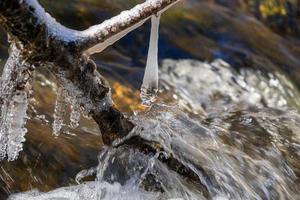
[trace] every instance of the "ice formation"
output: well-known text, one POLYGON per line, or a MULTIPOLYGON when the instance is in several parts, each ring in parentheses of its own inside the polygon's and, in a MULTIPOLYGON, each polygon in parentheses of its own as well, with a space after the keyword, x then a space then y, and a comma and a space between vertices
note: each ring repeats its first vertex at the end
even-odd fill
POLYGON ((8 123, 7 137, 8 135, 7 142, 7 154, 8 160, 14 160, 18 157, 19 153, 23 148, 23 144, 21 144, 25 141, 24 137, 27 131, 28 130, 24 127, 26 123, 26 117, 27 119, 26 113, 28 106, 28 100, 26 91, 19 91, 21 92, 15 95, 14 94, 8 113, 8 123))
POLYGON ((57 91, 57 97, 55 105, 54 113, 53 117, 54 117, 53 125, 52 123, 53 133, 56 137, 57 136, 60 134, 60 130, 61 130, 64 124, 64 117, 66 112, 67 104, 67 92, 64 88, 60 87, 59 87, 57 91))
POLYGON ((1 96, 0 101, 1 105, 0 120, 0 160, 4 159, 6 156, 8 160, 15 160, 18 156, 23 147, 23 143, 25 140, 24 136, 27 130, 24 126, 27 118, 26 113, 28 105, 28 98, 29 90, 30 86, 28 85, 29 75, 27 72, 28 67, 30 67, 28 64, 22 61, 22 57, 19 50, 12 44, 11 49, 10 56, 5 65, 1 79, 1 83, 0 92, 1 96))
POLYGON ((88 55, 91 55, 97 53, 99 53, 106 49, 109 46, 113 44, 128 34, 128 33, 144 24, 146 20, 142 20, 142 21, 130 27, 119 33, 115 35, 114 35, 106 40, 92 47, 86 51, 84 52, 88 55))
POLYGON ((77 128, 79 125, 79 123, 81 115, 80 111, 80 107, 77 100, 75 94, 73 97, 72 95, 68 96, 68 93, 66 89, 62 87, 59 87, 57 91, 57 97, 55 105, 54 114, 53 116, 54 120, 52 125, 53 133, 55 136, 59 136, 62 128, 63 128, 64 124, 64 119, 66 115, 66 110, 68 106, 68 103, 70 103, 71 112, 70 113, 70 122, 69 127, 73 128, 77 128))
POLYGON ((70 101, 71 105, 70 122, 70 127, 73 128, 77 128, 79 125, 80 115, 81 117, 80 112, 80 107, 78 103, 77 102, 76 97, 71 97, 70 101))
POLYGON ((145 72, 141 89, 141 95, 142 103, 145 105, 149 105, 153 102, 155 101, 157 90, 158 92, 158 43, 159 27, 160 15, 156 16, 154 14, 151 18, 151 31, 149 47, 147 61, 145 72))

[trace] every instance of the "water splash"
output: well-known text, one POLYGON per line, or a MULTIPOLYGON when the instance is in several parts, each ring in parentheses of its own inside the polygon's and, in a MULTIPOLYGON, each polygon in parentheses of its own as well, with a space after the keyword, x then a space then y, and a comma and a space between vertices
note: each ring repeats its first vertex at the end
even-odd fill
POLYGON ((291 107, 296 109, 300 109, 300 93, 286 75, 275 71, 274 74, 260 72, 262 71, 246 68, 241 68, 238 72, 227 63, 222 60, 218 59, 210 63, 201 62, 196 60, 173 60, 167 59, 162 62, 162 66, 160 72, 161 84, 166 88, 174 88, 180 106, 186 108, 191 112, 203 113, 212 111, 218 108, 226 109, 230 103, 254 105, 260 108, 266 107, 281 108, 291 107))
POLYGON ((23 200, 27 199, 36 200, 49 200, 56 199, 77 200, 100 200, 98 199, 105 200, 151 200, 160 198, 157 194, 150 192, 146 192, 133 187, 130 184, 122 185, 118 183, 111 183, 105 182, 99 185, 95 182, 86 182, 86 183, 76 186, 61 188, 55 190, 50 193, 42 193, 36 190, 31 191, 20 195, 12 195, 8 200, 23 200), (102 194, 100 197, 99 193, 102 194))
MULTIPOLYGON (((278 126, 272 120, 272 133, 274 140, 270 143, 263 138, 268 137, 261 132, 262 136, 245 136, 245 131, 250 133, 255 129, 257 133, 264 130, 259 126, 265 126, 266 120, 276 116, 272 116, 261 113, 256 113, 256 119, 260 119, 263 115, 265 119, 260 124, 253 128, 248 124, 245 129, 248 131, 237 130, 230 133, 230 126, 226 129, 224 125, 220 131, 218 123, 212 123, 208 126, 203 125, 203 123, 197 119, 192 119, 183 112, 174 107, 153 106, 151 112, 135 118, 135 123, 145 128, 138 134, 148 140, 153 140, 158 142, 163 145, 165 151, 172 155, 197 174, 199 178, 199 182, 205 186, 209 192, 209 196, 213 198, 226 197, 226 199, 259 199, 263 197, 273 199, 291 199, 297 195, 296 190, 293 188, 291 183, 296 181, 295 176, 292 169, 293 165, 287 163, 285 158, 277 148, 274 149, 264 148, 277 140, 281 133, 273 129, 278 126), (248 140, 240 141, 238 137, 260 137, 260 140, 265 142, 262 146, 252 143, 248 140), (224 142, 224 138, 228 138, 228 144, 224 142), (229 134, 234 134, 236 135, 233 139, 229 134), (238 146, 231 144, 236 142, 238 146), (247 151, 251 151, 250 155, 247 151), (263 156, 266 154, 271 156, 263 156)), ((232 118, 235 114, 232 110, 223 114, 219 113, 218 122, 225 123, 232 118)), ((298 114, 293 123, 285 127, 299 127, 299 115, 298 114)), ((157 175, 161 183, 166 175, 160 171, 157 175)), ((240 124, 248 123, 241 120, 240 122, 233 122, 243 126, 240 124)), ((183 192, 191 192, 186 187, 183 192)), ((297 136, 297 131, 293 131, 293 135, 297 136)), ((285 117, 282 116, 280 121, 283 122, 285 117)), ((283 143, 277 142, 279 148, 283 143)), ((185 199, 194 199, 184 196, 182 197, 185 199)), ((173 188, 177 185, 170 185, 169 188, 173 188)), ((242 115, 241 118, 251 118, 242 115)), ((286 149, 281 147, 283 153, 286 149)), ((231 122, 232 126, 237 126, 231 122)), ((291 138, 287 139, 292 142, 291 138)), ((163 169, 160 165, 159 169, 163 169)), ((179 184, 183 184, 182 180, 179 184)), ((247 122, 251 124, 254 122, 247 122)))
POLYGON ((54 114, 53 116, 54 120, 52 125, 53 133, 55 136, 59 136, 60 134, 60 132, 64 124, 64 117, 66 113, 67 105, 67 92, 64 88, 60 87, 59 87, 57 91, 57 97, 55 105, 54 114))
POLYGON ((151 30, 149 47, 147 61, 145 72, 141 89, 141 96, 142 104, 146 105, 147 106, 151 105, 156 99, 156 97, 158 89, 158 41, 159 29, 160 15, 156 16, 154 14, 151 18, 151 30))

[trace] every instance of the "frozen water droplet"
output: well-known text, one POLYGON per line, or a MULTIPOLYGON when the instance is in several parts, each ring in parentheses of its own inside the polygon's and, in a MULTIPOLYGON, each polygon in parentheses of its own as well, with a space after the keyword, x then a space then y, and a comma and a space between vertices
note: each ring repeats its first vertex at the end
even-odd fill
POLYGON ((67 93, 65 89, 61 87, 59 87, 57 93, 57 97, 55 105, 54 116, 53 115, 54 119, 52 126, 54 136, 59 136, 60 132, 61 128, 62 129, 64 121, 63 121, 65 114, 67 106, 67 93))
POLYGON ((158 88, 158 41, 159 27, 160 15, 158 16, 153 15, 151 18, 151 31, 149 47, 147 61, 145 72, 141 89, 141 96, 142 104, 148 106, 152 104, 156 99, 158 88))

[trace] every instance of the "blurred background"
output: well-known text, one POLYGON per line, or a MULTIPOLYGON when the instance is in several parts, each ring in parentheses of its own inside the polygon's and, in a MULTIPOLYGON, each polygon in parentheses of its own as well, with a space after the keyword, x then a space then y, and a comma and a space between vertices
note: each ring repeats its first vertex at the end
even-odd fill
MULTIPOLYGON (((295 93, 299 94, 300 80, 300 0, 183 0, 163 14, 161 21, 159 44, 159 59, 193 59, 209 62, 219 59, 226 61, 234 70, 249 69, 258 70, 263 73, 281 74, 287 77, 294 86, 295 93)), ((65 127, 64 132, 58 139, 52 136, 51 126, 57 87, 57 81, 43 69, 38 69, 34 86, 34 98, 31 102, 29 118, 27 125, 28 131, 24 148, 19 159, 13 162, 1 161, 0 168, 0 199, 4 199, 8 194, 37 188, 43 191, 48 191, 55 188, 75 184, 74 178, 80 170, 92 167, 97 165, 97 156, 102 144, 97 127, 92 120, 82 118, 79 127, 74 130, 65 127)), ((150 28, 150 23, 148 22, 126 36, 100 54, 93 56, 98 66, 99 71, 109 80, 113 90, 113 98, 118 108, 129 115, 135 110, 142 110, 139 98, 139 89, 141 85, 147 56, 150 28)), ((128 9, 143 1, 131 0, 38 0, 44 7, 57 21, 70 28, 82 30, 99 23, 117 14, 123 10, 128 9)), ((8 56, 8 47, 6 34, 2 30, 1 35, 0 55, 2 68, 8 56)), ((298 109, 299 104, 294 104, 293 108, 298 109)))

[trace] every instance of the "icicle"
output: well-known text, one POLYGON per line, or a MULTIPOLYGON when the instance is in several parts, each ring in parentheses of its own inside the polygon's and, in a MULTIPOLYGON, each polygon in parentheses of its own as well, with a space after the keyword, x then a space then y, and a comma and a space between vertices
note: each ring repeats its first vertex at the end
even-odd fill
POLYGON ((80 116, 81 116, 80 113, 80 107, 78 103, 77 102, 76 97, 71 97, 71 106, 70 123, 70 127, 73 128, 77 128, 79 126, 80 116))
POLYGON ((149 47, 147 61, 143 82, 141 89, 141 96, 142 104, 146 105, 150 105, 155 101, 158 89, 158 41, 159 27, 160 15, 156 16, 154 14, 151 18, 151 31, 149 47))
POLYGON ((7 154, 8 160, 15 160, 18 156, 20 151, 22 151, 23 147, 22 143, 26 140, 25 139, 24 137, 27 131, 27 129, 23 126, 25 126, 27 117, 26 113, 28 106, 28 100, 26 91, 20 91, 20 93, 16 95, 14 95, 13 100, 10 104, 11 104, 9 115, 9 121, 10 121, 8 129, 7 148, 7 154))
POLYGON ((8 127, 11 122, 9 116, 9 103, 4 98, 1 106, 1 110, 0 127, 0 160, 4 159, 6 156, 7 138, 8 127))
MULTIPOLYGON (((86 55, 91 55, 97 53, 99 53, 106 49, 109 46, 113 44, 125 36, 130 32, 134 30, 144 24, 146 20, 141 20, 143 21, 139 22, 136 24, 115 35, 114 35, 103 42, 100 43, 92 47, 86 51, 85 52, 86 55)), ((92 30, 88 30, 84 33, 86 34, 91 35, 97 34, 93 32, 93 28, 89 28, 92 30)))
POLYGON ((67 106, 67 92, 64 88, 60 87, 59 86, 57 93, 57 97, 55 105, 54 116, 53 115, 54 119, 52 126, 54 136, 59 136, 61 130, 63 126, 64 118, 67 106))
POLYGON ((20 91, 19 94, 14 95, 11 101, 2 107, 2 121, 0 133, 1 137, 0 142, 1 153, 0 158, 3 159, 7 155, 8 161, 15 160, 18 156, 20 151, 22 151, 23 147, 22 143, 26 140, 24 137, 27 131, 28 130, 24 127, 26 123, 26 117, 27 119, 26 113, 28 106, 28 102, 27 93, 24 91, 20 91))
POLYGON ((12 43, 10 51, 10 56, 5 65, 1 79, 0 95, 1 99, 0 101, 1 109, 0 116, 1 114, 0 123, 0 160, 4 159, 7 155, 8 160, 14 160, 18 157, 19 153, 23 148, 22 144, 25 140, 24 136, 27 130, 24 126, 27 118, 26 113, 28 106, 28 98, 30 86, 30 82, 31 76, 28 70, 30 66, 28 63, 22 61, 22 57, 19 50, 12 43))

